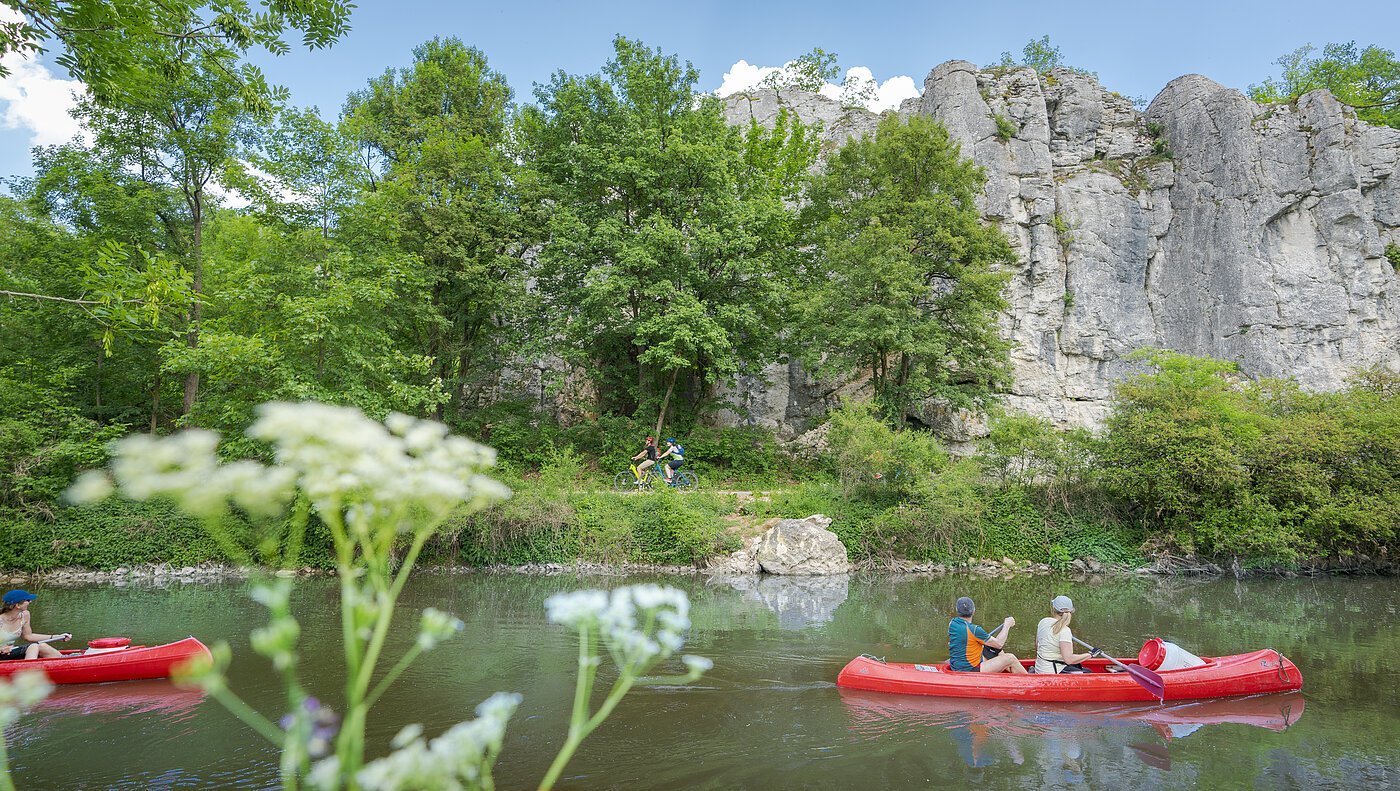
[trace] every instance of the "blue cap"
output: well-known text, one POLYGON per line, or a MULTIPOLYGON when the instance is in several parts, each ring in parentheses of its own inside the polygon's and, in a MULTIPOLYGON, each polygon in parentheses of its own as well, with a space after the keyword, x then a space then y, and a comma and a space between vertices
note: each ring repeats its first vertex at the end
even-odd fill
POLYGON ((14 589, 5 593, 3 597, 3 604, 8 605, 17 604, 22 602, 35 600, 38 596, 21 589, 14 589))
POLYGON ((667 438, 667 443, 671 444, 675 444, 677 439, 673 438, 667 438))
POLYGON ((959 598, 955 604, 955 609, 958 616, 965 617, 969 617, 973 615, 975 611, 975 605, 971 598, 965 596, 959 598))

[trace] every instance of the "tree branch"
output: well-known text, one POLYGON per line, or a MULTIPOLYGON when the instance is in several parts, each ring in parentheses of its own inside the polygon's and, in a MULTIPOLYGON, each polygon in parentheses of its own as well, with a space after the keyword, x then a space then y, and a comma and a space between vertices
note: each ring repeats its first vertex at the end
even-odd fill
MULTIPOLYGON (((81 306, 109 304, 104 301, 66 298, 48 295, 0 290, 0 296, 20 297, 46 301, 53 301, 81 306)), ((142 303, 141 299, 120 300, 121 304, 142 303)))

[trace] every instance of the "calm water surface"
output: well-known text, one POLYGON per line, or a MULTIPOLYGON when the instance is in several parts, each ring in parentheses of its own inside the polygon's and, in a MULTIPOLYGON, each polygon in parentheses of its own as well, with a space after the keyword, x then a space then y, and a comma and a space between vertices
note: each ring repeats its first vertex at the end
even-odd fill
MULTIPOLYGON (((694 687, 636 689, 575 755, 564 788, 914 788, 957 784, 993 788, 1400 788, 1400 635, 1394 625, 1400 601, 1400 579, 1230 580, 1113 580, 1094 584, 1044 579, 1000 581, 967 578, 719 581, 685 577, 657 580, 682 587, 691 595, 694 627, 685 651, 713 658, 716 668, 694 687), (1161 636, 1203 656, 1274 647, 1293 659, 1305 673, 1304 693, 1168 706, 1056 705, 945 700, 842 691, 833 682, 843 664, 863 651, 906 663, 946 660, 946 612, 959 594, 978 599, 978 622, 990 625, 1009 613, 1019 619, 1009 647, 1028 657, 1042 607, 1059 592, 1075 597, 1075 633, 1117 654, 1132 655, 1148 637, 1161 636)), ((419 661, 376 710, 369 735, 379 751, 403 724, 421 722, 430 736, 471 715, 475 705, 498 689, 524 693, 495 774, 500 788, 533 788, 563 740, 577 652, 568 632, 545 621, 542 601, 554 592, 644 579, 423 574, 405 590, 397 650, 410 644, 417 611, 430 605, 457 613, 467 624, 466 634, 419 661)), ((18 786, 31 789, 274 788, 276 754, 217 704, 161 681, 65 687, 6 734, 18 786)), ((267 664, 248 648, 247 633, 261 622, 241 583, 215 586, 44 590, 34 610, 36 629, 89 636, 128 635, 151 645, 193 634, 209 642, 227 638, 233 646, 232 686, 257 707, 277 717, 282 693, 267 664)), ((299 580, 293 606, 303 622, 307 677, 313 692, 333 705, 338 697, 338 624, 333 580, 299 580)))

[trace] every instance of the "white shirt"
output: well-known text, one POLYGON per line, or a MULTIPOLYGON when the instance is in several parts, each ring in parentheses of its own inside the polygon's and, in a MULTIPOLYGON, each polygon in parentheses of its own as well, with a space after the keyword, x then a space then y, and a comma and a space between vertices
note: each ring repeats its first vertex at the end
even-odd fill
POLYGON ((1064 662, 1060 647, 1060 642, 1068 642, 1073 645, 1073 636, 1070 627, 1066 626, 1057 633, 1052 634, 1052 630, 1057 619, 1052 617, 1047 617, 1040 620, 1037 627, 1036 651, 1037 655, 1035 666, 1035 673, 1055 674, 1059 669, 1051 661, 1064 662))

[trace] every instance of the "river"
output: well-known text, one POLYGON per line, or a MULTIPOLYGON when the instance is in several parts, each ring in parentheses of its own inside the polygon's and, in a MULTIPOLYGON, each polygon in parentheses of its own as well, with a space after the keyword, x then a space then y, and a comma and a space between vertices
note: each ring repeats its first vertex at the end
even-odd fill
MULTIPOLYGON (((582 747, 566 772, 563 788, 906 788, 969 785, 991 788, 1400 788, 1400 682, 1394 667, 1399 645, 1400 580, 1393 578, 1233 579, 1109 579, 1091 583, 1044 578, 872 577, 714 581, 700 577, 640 578, 423 573, 406 587, 393 651, 410 644, 417 611, 429 605, 454 612, 466 622, 465 633, 422 659, 375 708, 370 727, 371 750, 380 752, 403 724, 422 723, 430 736, 471 715, 476 704, 497 690, 524 693, 495 774, 500 789, 531 788, 540 780, 564 736, 577 656, 571 633, 546 621, 542 601, 559 591, 651 580, 684 588, 691 597, 693 629, 684 652, 710 657, 716 667, 693 687, 638 688, 582 747), (1053 594, 1076 599, 1075 633, 1118 655, 1134 655, 1145 639, 1158 635, 1203 656, 1274 647, 1296 662, 1306 678, 1302 694, 1186 704, 1066 706, 911 698, 838 690, 833 682, 844 663, 863 652, 906 663, 946 660, 946 614, 959 594, 978 600, 978 622, 990 626, 1009 613, 1018 619, 1009 648, 1031 656, 1035 625, 1053 594)), ((17 786, 35 789, 276 788, 275 752, 216 703, 162 681, 63 687, 6 733, 17 786)), ((73 631, 80 639, 122 634, 152 645, 193 634, 208 642, 227 639, 235 651, 230 684, 258 709, 277 717, 283 692, 267 663, 249 649, 247 634, 263 620, 242 582, 231 584, 41 590, 32 610, 36 631, 73 631)), ((304 627, 305 675, 312 692, 334 707, 340 678, 334 580, 299 579, 293 606, 304 627)))

